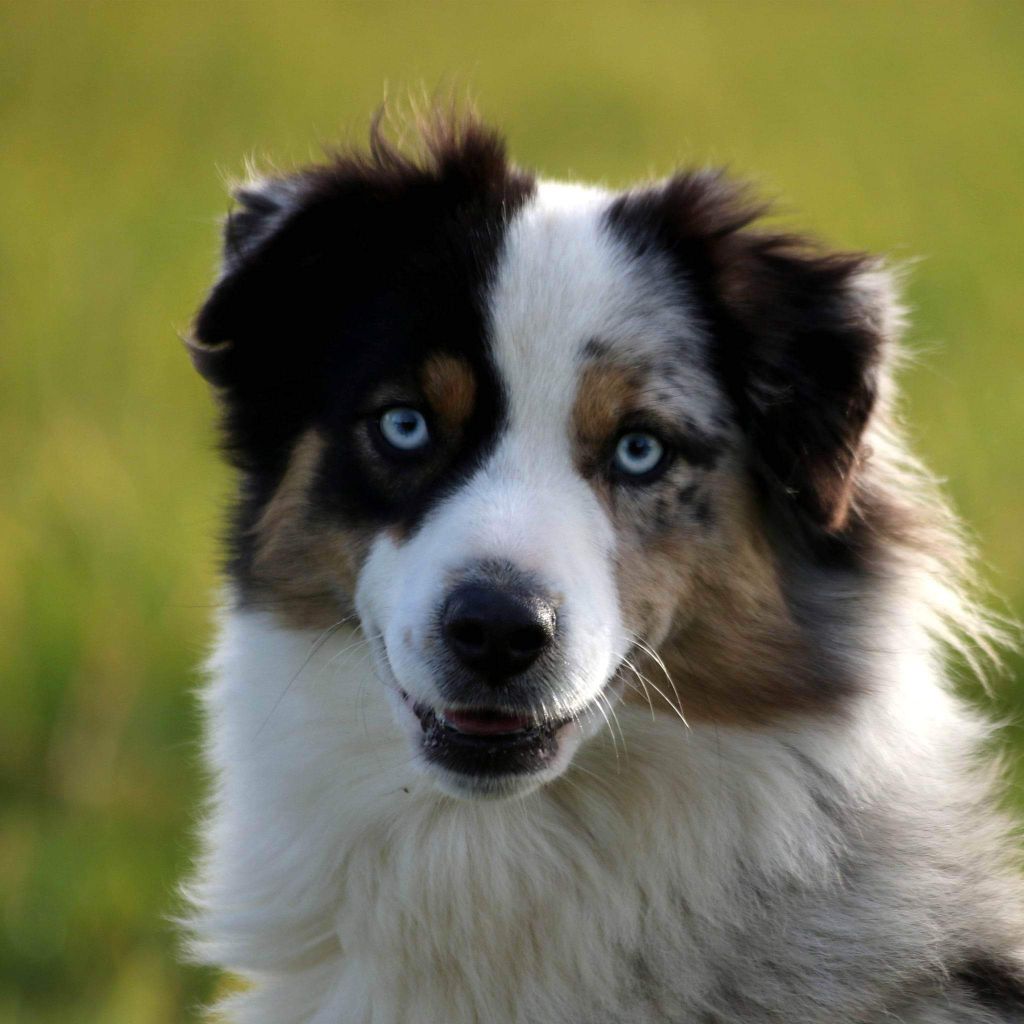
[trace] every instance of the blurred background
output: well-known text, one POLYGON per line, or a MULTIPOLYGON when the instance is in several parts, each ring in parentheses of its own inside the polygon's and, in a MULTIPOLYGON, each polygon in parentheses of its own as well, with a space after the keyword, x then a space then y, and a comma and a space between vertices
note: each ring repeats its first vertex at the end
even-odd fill
MULTIPOLYGON (((222 177, 240 173, 247 155, 283 166, 317 157, 322 143, 361 137, 382 97, 461 89, 506 131, 517 159, 547 174, 625 183, 688 162, 723 162, 783 200, 784 217, 840 244, 918 260, 909 284, 916 361, 905 375, 914 438, 977 537, 988 581, 1019 616, 1024 610, 1022 208, 1024 197, 1024 5, 1014 2, 583 4, 53 3, 3 0, 0 11, 0 1021, 39 1024, 156 1024, 195 1020, 195 1007, 222 981, 174 961, 174 889, 194 848, 190 829, 201 793, 193 687, 210 634, 219 512, 229 481, 213 452, 212 403, 177 342, 216 267, 217 220, 228 208, 222 177)), ((1022 664, 1011 659, 1011 672, 978 700, 1011 722, 1003 736, 1017 780, 1024 779, 1022 664)))

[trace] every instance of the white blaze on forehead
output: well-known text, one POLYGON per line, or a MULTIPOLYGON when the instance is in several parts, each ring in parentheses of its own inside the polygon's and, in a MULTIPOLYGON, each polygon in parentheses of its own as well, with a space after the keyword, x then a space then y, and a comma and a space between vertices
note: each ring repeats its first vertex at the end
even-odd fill
POLYGON ((475 481, 477 492, 487 494, 497 514, 482 516, 479 546, 506 553, 522 568, 541 572, 560 590, 566 583, 553 577, 572 570, 567 563, 609 555, 615 536, 589 487, 574 469, 569 423, 580 369, 580 352, 589 340, 614 330, 629 302, 629 262, 627 254, 601 223, 611 197, 600 189, 542 182, 536 198, 510 223, 487 301, 492 356, 507 401, 507 419, 496 449, 475 481))
POLYGON ((542 181, 535 199, 510 223, 488 299, 492 356, 507 393, 510 433, 538 440, 542 432, 550 445, 556 433, 564 446, 570 445, 569 423, 580 371, 582 350, 592 340, 608 345, 617 359, 661 360, 679 369, 689 413, 699 421, 707 418, 715 407, 713 383, 705 364, 705 339, 666 263, 653 255, 640 261, 604 219, 614 197, 602 189, 542 181))
POLYGON ((541 183, 536 199, 510 224, 489 298, 492 355, 506 388, 512 430, 534 431, 543 424, 565 423, 573 401, 579 351, 590 338, 605 336, 629 298, 624 287, 628 277, 623 249, 602 225, 602 216, 611 198, 603 191, 582 186, 541 183))

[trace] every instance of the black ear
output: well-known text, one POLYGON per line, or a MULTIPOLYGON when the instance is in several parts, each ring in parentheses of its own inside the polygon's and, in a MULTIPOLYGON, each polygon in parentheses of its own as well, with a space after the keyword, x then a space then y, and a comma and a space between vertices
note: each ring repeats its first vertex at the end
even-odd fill
POLYGON ((416 261, 416 253, 442 248, 453 223, 462 225, 470 238, 486 233, 486 226, 523 201, 533 188, 533 179, 508 163, 502 138, 469 114, 447 115, 439 112, 426 116, 418 126, 420 151, 408 155, 387 140, 378 119, 372 128, 368 152, 336 153, 328 162, 236 191, 237 205, 225 222, 223 273, 196 318, 188 347, 198 370, 216 385, 244 389, 261 378, 279 382, 281 373, 304 357, 309 365, 328 338, 335 338, 348 303, 364 303, 370 291, 385 289, 401 259, 416 261))
POLYGON ((721 374, 740 409, 760 473, 770 486, 780 487, 814 524, 833 534, 845 527, 863 452, 863 435, 876 404, 887 327, 892 321, 886 275, 877 264, 862 255, 824 254, 791 237, 753 235, 737 240, 734 254, 720 270, 721 301, 731 320, 716 353, 721 374))
POLYGON ((223 231, 223 257, 222 274, 196 317, 192 333, 184 340, 193 365, 203 377, 216 386, 228 386, 237 376, 238 340, 246 335, 248 326, 260 320, 259 312, 265 305, 267 296, 260 291, 261 278, 264 283, 275 262, 272 250, 274 237, 284 226, 292 214, 300 208, 304 191, 302 179, 297 177, 248 184, 235 190, 233 196, 236 203, 225 219, 223 231))
POLYGON ((752 467, 760 482, 816 529, 838 534, 846 525, 863 446, 863 435, 877 399, 884 344, 897 319, 888 279, 878 262, 862 254, 827 253, 807 240, 750 227, 765 209, 750 200, 745 190, 714 172, 678 175, 661 188, 624 197, 611 216, 638 241, 645 237, 670 253, 683 287, 695 301, 710 330, 714 364, 749 439, 752 467))

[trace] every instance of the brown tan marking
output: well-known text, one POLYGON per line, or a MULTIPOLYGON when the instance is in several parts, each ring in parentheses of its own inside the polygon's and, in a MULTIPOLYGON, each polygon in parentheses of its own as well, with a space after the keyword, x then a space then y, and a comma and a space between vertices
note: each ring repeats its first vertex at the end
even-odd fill
POLYGON ((349 613, 357 575, 368 550, 370 535, 367 530, 343 529, 318 518, 311 499, 312 488, 325 445, 324 438, 314 429, 309 429, 295 444, 284 476, 253 529, 256 540, 251 572, 253 596, 257 604, 263 602, 289 625, 301 628, 327 628, 349 613))
POLYGON ((604 444, 617 430, 624 415, 636 408, 641 390, 635 371, 618 364, 602 361, 594 361, 585 366, 581 375, 573 410, 573 422, 578 442, 588 451, 604 444))
MULTIPOLYGON (((677 703, 688 720, 711 720, 722 724, 764 722, 794 713, 825 708, 836 689, 819 677, 819 667, 788 607, 772 549, 760 529, 758 512, 742 469, 728 458, 697 482, 670 471, 663 481, 621 494, 598 473, 592 478, 594 489, 609 511, 620 539, 616 573, 620 605, 626 630, 657 649, 665 670, 649 655, 636 650, 629 657, 643 681, 628 667, 621 670, 626 686, 624 700, 675 714, 677 703), (659 515, 669 488, 674 505, 697 502, 691 515, 659 515), (712 530, 711 501, 717 509, 712 530)), ((597 358, 583 369, 572 416, 580 465, 585 468, 605 453, 626 415, 644 408, 645 390, 639 370, 597 358)))
MULTIPOLYGON (((789 611, 771 548, 758 527, 757 513, 738 478, 722 482, 718 500, 725 511, 720 536, 709 546, 695 544, 693 535, 682 530, 620 554, 617 577, 623 616, 628 629, 644 637, 659 652, 665 671, 648 655, 635 652, 629 658, 652 685, 648 687, 655 709, 674 714, 677 702, 688 721, 712 721, 722 724, 762 724, 794 714, 825 710, 837 691, 817 674, 821 669, 789 611)), ((624 670, 626 702, 648 705, 643 685, 628 668, 624 670)))
POLYGON ((446 428, 453 431, 459 429, 472 413, 476 392, 476 382, 472 369, 465 360, 446 354, 437 354, 430 357, 423 365, 420 376, 424 394, 436 414, 446 428))

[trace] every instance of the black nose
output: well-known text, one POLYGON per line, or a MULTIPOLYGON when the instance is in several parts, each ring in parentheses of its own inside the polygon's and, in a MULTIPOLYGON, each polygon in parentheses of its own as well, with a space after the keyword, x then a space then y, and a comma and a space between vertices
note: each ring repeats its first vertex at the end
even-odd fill
POLYGON ((552 642, 555 634, 556 616, 554 605, 544 597, 484 584, 469 583, 458 586, 449 596, 442 612, 442 631, 446 643, 464 665, 487 678, 496 681, 518 674, 531 665, 552 642))

